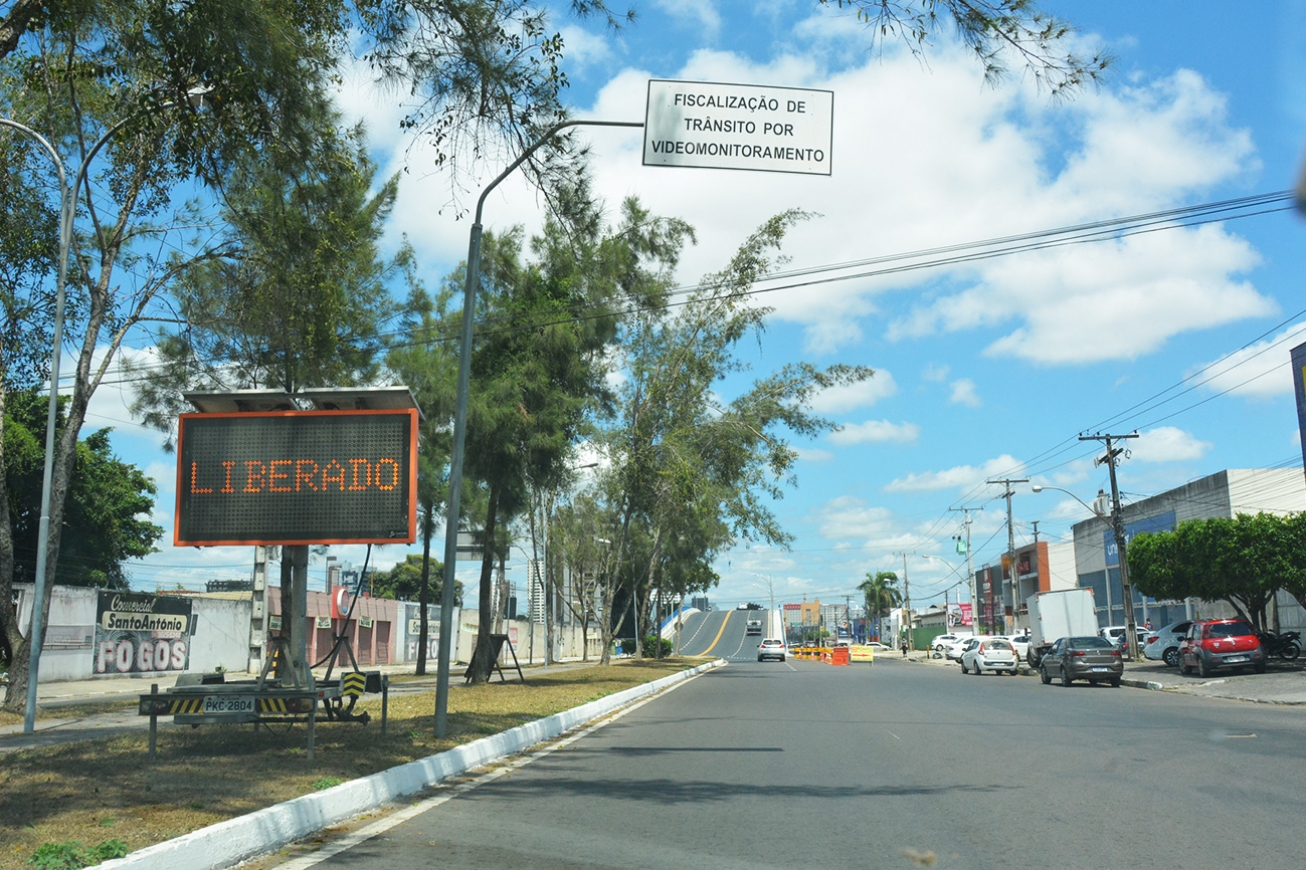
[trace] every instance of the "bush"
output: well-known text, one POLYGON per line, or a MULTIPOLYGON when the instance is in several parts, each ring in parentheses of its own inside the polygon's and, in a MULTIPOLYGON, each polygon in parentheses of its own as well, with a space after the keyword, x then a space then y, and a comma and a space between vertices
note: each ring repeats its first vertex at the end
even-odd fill
MULTIPOLYGON (((645 656, 655 656, 659 639, 655 634, 649 634, 644 639, 644 652, 645 656)), ((666 657, 672 655, 673 649, 673 644, 671 639, 660 639, 661 647, 661 656, 666 657)))
POLYGON ((90 849, 85 849, 80 842, 72 841, 57 844, 47 843, 41 846, 27 862, 37 870, 78 870, 85 867, 99 864, 107 860, 124 857, 129 853, 123 840, 113 839, 104 841, 90 849))
MULTIPOLYGON (((646 657, 655 656, 657 639, 656 635, 650 634, 643 639, 643 652, 646 657)), ((634 638, 625 638, 620 640, 620 650, 623 654, 634 655, 636 651, 636 643, 634 638)), ((673 642, 668 639, 662 639, 662 657, 670 656, 673 651, 673 642)))

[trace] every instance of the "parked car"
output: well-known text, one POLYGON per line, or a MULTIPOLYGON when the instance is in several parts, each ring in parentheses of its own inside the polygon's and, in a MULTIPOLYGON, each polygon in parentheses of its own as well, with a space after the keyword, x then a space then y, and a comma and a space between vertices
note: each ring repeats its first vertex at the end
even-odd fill
MULTIPOLYGON (((1099 629, 1099 635, 1111 642, 1123 651, 1127 645, 1127 630, 1126 626, 1110 626, 1099 629)), ((1135 630, 1141 635, 1143 630, 1140 627, 1135 630)))
POLYGON ((966 636, 958 638, 945 647, 944 654, 945 658, 949 661, 953 661, 960 662, 963 651, 977 637, 973 636, 966 636))
POLYGON ((930 646, 931 650, 941 649, 945 647, 950 643, 958 639, 959 635, 948 633, 936 637, 931 641, 930 646))
POLYGON ((758 647, 758 661, 760 662, 772 659, 784 662, 786 658, 787 651, 784 641, 779 639, 770 638, 762 640, 758 647))
POLYGON ((1266 671, 1266 655, 1250 623, 1242 619, 1217 619, 1193 622, 1179 648, 1179 670, 1187 676, 1195 668, 1203 678, 1221 668, 1253 667, 1258 674, 1266 671))
POLYGON ((1064 637, 1056 641, 1043 656, 1040 663, 1040 676, 1043 684, 1050 684, 1054 675, 1058 676, 1063 686, 1069 687, 1074 680, 1083 679, 1095 684, 1100 681, 1105 681, 1117 688, 1120 684, 1124 668, 1121 650, 1108 639, 1098 636, 1064 637))
POLYGON ((877 641, 872 641, 861 645, 871 649, 876 653, 892 652, 892 648, 887 645, 877 641))
POLYGON ((1011 643, 1016 652, 1018 660, 1024 661, 1028 655, 1030 643, 1030 635, 1026 632, 1005 637, 1011 643))
POLYGON ((1185 620, 1146 632, 1146 638, 1140 633, 1140 643, 1146 644, 1141 648, 1145 659, 1162 661, 1167 665, 1175 668, 1179 663, 1179 648, 1193 621, 1185 620))
POLYGON ((933 639, 930 644, 930 652, 934 658, 941 658, 948 646, 959 640, 969 639, 970 635, 961 635, 949 633, 941 635, 933 639))
POLYGON ((1019 660, 1011 643, 1007 638, 996 637, 977 641, 967 644, 961 658, 961 665, 963 672, 972 672, 976 675, 981 675, 984 669, 989 669, 997 673, 1006 672, 1014 676, 1018 671, 1019 660))

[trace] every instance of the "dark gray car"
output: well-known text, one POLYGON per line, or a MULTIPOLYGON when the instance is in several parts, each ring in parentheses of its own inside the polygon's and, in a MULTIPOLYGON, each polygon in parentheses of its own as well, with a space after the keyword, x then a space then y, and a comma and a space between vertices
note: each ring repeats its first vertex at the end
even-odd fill
POLYGON ((1108 682, 1115 687, 1119 687, 1123 671, 1123 658, 1119 648, 1104 638, 1096 636, 1062 638, 1056 641, 1043 657, 1040 663, 1040 676, 1044 684, 1050 683, 1054 675, 1059 677, 1062 685, 1068 687, 1075 679, 1084 679, 1095 685, 1098 681, 1108 682))

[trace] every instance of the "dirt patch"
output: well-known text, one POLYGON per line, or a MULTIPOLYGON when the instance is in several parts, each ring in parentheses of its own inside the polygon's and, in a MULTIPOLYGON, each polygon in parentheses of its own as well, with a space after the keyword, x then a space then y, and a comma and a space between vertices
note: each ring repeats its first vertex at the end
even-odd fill
POLYGON ((380 736, 380 696, 370 696, 358 706, 372 713, 372 724, 318 723, 314 762, 306 759, 306 725, 300 724, 255 729, 249 725, 160 728, 157 763, 149 765, 147 732, 6 754, 0 763, 0 870, 27 870, 29 857, 43 844, 76 840, 87 846, 118 838, 132 851, 240 815, 332 785, 424 757, 691 667, 701 662, 682 658, 651 662, 632 662, 531 676, 528 683, 496 683, 453 689, 449 701, 449 737, 438 741, 434 736, 434 690, 390 698, 387 735, 380 736))

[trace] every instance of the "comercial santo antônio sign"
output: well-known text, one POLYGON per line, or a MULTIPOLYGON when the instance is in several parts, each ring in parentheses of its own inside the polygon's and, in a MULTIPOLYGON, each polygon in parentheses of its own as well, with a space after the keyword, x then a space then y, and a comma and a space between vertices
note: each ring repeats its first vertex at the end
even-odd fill
POLYGON ((832 91, 755 85, 649 80, 643 156, 643 165, 736 169, 822 175, 832 175, 832 91))

